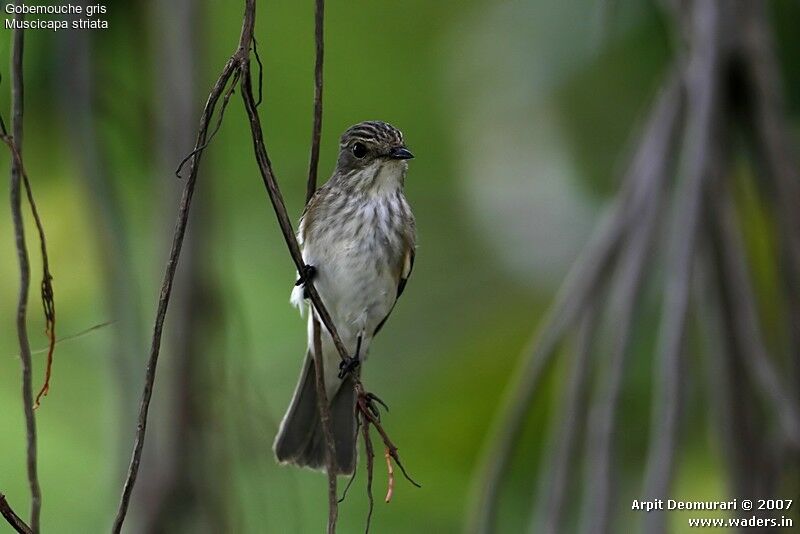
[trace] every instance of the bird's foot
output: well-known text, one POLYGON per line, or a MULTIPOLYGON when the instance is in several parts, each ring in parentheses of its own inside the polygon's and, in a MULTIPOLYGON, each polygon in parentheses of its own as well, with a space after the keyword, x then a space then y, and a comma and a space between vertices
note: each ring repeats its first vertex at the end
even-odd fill
POLYGON ((378 397, 371 393, 359 390, 357 399, 358 409, 363 413, 368 416, 371 414, 375 421, 380 421, 380 412, 377 405, 382 406, 388 413, 389 409, 388 406, 378 397))
MULTIPOLYGON (((304 265, 301 271, 298 279, 294 285, 299 286, 306 284, 306 282, 310 281, 314 279, 317 273, 316 267, 309 265, 304 265)), ((304 289, 303 299, 307 299, 308 297, 307 290, 304 289)))
POLYGON ((340 370, 338 376, 340 379, 344 379, 347 375, 353 372, 360 364, 360 358, 357 356, 353 357, 349 357, 342 360, 339 366, 340 370))

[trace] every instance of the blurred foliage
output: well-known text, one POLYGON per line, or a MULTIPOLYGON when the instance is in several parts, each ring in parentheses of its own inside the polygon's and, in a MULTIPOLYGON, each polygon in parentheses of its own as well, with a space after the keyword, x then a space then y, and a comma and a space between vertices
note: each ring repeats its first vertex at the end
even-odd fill
MULTIPOLYGON (((406 189, 417 216, 419 247, 414 277, 386 328, 373 345, 364 380, 393 408, 384 419, 411 473, 424 485, 418 490, 398 479, 392 504, 381 502, 385 476, 378 461, 374 526, 377 532, 459 531, 476 460, 492 417, 519 356, 556 288, 531 285, 515 276, 477 228, 485 222, 465 201, 464 161, 483 156, 478 145, 468 155, 459 140, 459 126, 483 104, 466 100, 447 75, 472 45, 470 27, 501 4, 485 0, 391 3, 362 0, 327 3, 326 15, 325 114, 320 172, 324 178, 334 166, 338 135, 352 123, 377 117, 400 126, 415 154, 406 189)), ((276 427, 294 387, 305 345, 305 325, 287 301, 295 275, 255 166, 246 120, 236 95, 205 159, 196 193, 214 204, 204 247, 224 297, 214 311, 223 326, 209 345, 210 366, 220 379, 203 397, 223 421, 208 437, 225 462, 217 466, 228 497, 226 505, 236 532, 318 532, 326 514, 324 478, 315 473, 276 466, 270 450, 276 427)), ((154 96, 158 83, 152 19, 159 16, 159 3, 115 2, 109 8, 110 30, 93 33, 97 124, 134 252, 133 271, 146 324, 151 322, 174 216, 161 199, 161 181, 177 179, 155 165, 154 96)), ((128 456, 116 449, 120 439, 133 441, 134 422, 125 420, 108 353, 112 326, 58 345, 51 392, 37 413, 45 532, 102 532, 110 526, 128 456)), ((629 144, 671 52, 669 31, 656 7, 621 1, 610 15, 629 22, 610 26, 589 57, 549 87, 523 119, 535 130, 541 110, 556 115, 580 182, 595 210, 615 189, 629 144)), ((26 34, 25 159, 47 230, 58 311, 58 334, 64 336, 113 318, 105 313, 99 242, 75 156, 64 141, 72 131, 57 106, 60 84, 54 59, 58 40, 52 32, 32 31, 26 34)), ((302 211, 311 122, 313 47, 313 2, 259 2, 257 33, 264 70, 264 103, 261 107, 268 149, 291 214, 302 211)), ((23 516, 28 512, 14 314, 18 279, 7 201, 0 210, 0 316, 0 488, 23 516)), ((638 494, 648 436, 650 361, 658 294, 644 310, 624 396, 619 455, 623 478, 622 503, 638 494)), ((502 532, 516 532, 526 523, 537 484, 544 434, 561 397, 559 383, 566 369, 560 363, 539 395, 503 501, 502 532)), ((242 8, 235 2, 203 0, 196 51, 201 68, 194 106, 198 118, 208 89, 238 40, 242 8)), ((705 413, 695 413, 688 423, 675 498, 726 498, 718 445, 711 440, 705 413)), ((793 113, 800 113, 800 42, 794 23, 800 14, 797 2, 775 1, 777 30, 793 113)), ((366 515, 363 468, 340 512, 342 533, 362 530, 366 515)), ((540 8, 565 27, 572 22, 564 2, 503 3, 523 29, 540 8)), ((768 222, 745 200, 750 248, 768 247, 768 222)), ((33 348, 45 346, 37 295, 32 294, 29 317, 33 348)), ((548 76, 530 57, 541 51, 522 47, 507 51, 534 76, 548 76)), ((171 409, 158 381, 152 417, 163 417, 171 409)), ((0 110, 8 117, 7 60, 0 89, 0 110)), ((559 63, 560 37, 553 31, 547 61, 559 63)), ((0 30, 0 57, 9 57, 10 31, 0 30)), ((762 301, 764 317, 775 317, 776 298, 762 301)), ((504 167, 484 179, 504 187, 504 167)), ((547 256, 548 250, 532 242, 525 254, 547 256)), ((32 271, 38 273, 37 247, 31 242, 32 271)), ((758 279, 769 280, 768 268, 756 262, 758 279)), ((492 80, 525 90, 519 79, 492 80)), ((36 354, 37 383, 41 376, 43 354, 36 354)), ((488 120, 482 126, 488 132, 500 127, 488 120)), ((487 82, 477 75, 468 81, 477 86, 487 82)), ((625 513, 622 521, 637 521, 636 513, 625 513)), ((536 184, 537 168, 527 178, 536 184)))

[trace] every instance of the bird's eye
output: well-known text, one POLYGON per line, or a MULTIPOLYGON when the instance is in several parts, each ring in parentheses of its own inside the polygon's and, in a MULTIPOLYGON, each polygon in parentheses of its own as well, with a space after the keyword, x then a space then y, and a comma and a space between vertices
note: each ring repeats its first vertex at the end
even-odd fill
POLYGON ((367 153, 367 147, 362 143, 358 142, 353 145, 352 150, 354 156, 360 159, 365 157, 367 153))

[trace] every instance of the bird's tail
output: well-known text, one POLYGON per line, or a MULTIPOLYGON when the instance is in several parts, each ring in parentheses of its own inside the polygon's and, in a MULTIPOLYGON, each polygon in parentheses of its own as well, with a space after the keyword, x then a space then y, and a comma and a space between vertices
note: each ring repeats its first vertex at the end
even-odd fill
MULTIPOLYGON (((324 469, 326 449, 317 403, 316 376, 313 359, 309 351, 306 356, 304 365, 290 405, 281 423, 273 448, 279 462, 317 469, 324 469)), ((356 437, 355 394, 352 379, 348 376, 342 383, 338 390, 329 401, 331 410, 331 424, 335 446, 335 461, 337 474, 351 474, 355 468, 356 454, 356 437)))

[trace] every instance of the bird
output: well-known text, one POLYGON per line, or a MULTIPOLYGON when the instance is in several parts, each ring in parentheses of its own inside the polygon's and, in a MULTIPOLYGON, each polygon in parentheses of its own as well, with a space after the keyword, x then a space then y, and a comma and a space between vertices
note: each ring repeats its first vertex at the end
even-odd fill
POLYGON ((405 288, 414 266, 416 243, 415 219, 404 193, 404 184, 409 162, 414 156, 406 145, 401 131, 383 121, 364 121, 347 129, 340 138, 338 160, 332 176, 309 200, 301 218, 297 236, 306 269, 300 273, 289 301, 302 311, 308 310, 307 349, 301 373, 289 406, 280 424, 273 448, 278 462, 319 470, 326 469, 326 450, 317 401, 313 324, 316 318, 314 307, 306 298, 305 283, 312 281, 344 345, 352 356, 343 361, 329 332, 320 321, 321 351, 326 396, 329 402, 335 449, 333 466, 337 474, 351 474, 357 461, 355 367, 366 359, 373 338, 383 327, 405 288))

